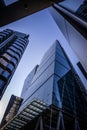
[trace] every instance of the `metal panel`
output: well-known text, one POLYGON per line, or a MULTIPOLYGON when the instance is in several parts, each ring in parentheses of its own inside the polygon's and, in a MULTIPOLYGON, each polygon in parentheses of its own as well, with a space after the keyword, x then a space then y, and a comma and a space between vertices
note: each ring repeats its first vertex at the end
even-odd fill
POLYGON ((18 114, 4 126, 0 129, 3 130, 9 129, 10 130, 10 129, 14 130, 18 130, 28 123, 30 121, 37 117, 38 115, 39 114, 48 107, 47 106, 44 102, 43 102, 37 99, 34 99, 33 101, 26 105, 26 107, 18 114), (38 114, 35 114, 37 113, 38 110, 38 114), (36 113, 34 112, 36 111, 36 113), (29 110, 31 111, 28 111, 29 110))

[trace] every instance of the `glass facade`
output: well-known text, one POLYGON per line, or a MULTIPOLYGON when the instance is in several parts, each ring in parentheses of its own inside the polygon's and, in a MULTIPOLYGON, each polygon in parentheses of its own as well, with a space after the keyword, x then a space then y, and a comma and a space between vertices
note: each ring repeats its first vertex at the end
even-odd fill
MULTIPOLYGON (((86 6, 87 2, 85 1, 76 1, 76 4, 75 1, 71 1, 65 0, 67 1, 63 1, 58 4, 56 2, 49 10, 59 29, 62 33, 61 36, 63 36, 66 41, 66 42, 62 40, 60 41, 64 43, 61 45, 66 44, 67 47, 69 45, 72 50, 78 59, 78 61, 75 61, 74 65, 75 69, 80 77, 82 82, 83 82, 84 85, 86 90, 87 90, 87 80, 83 73, 81 71, 77 64, 79 62, 80 62, 84 69, 85 73, 87 73, 87 60, 86 56, 87 44, 86 45, 87 41, 87 26, 85 20, 81 18, 79 14, 77 16, 77 12, 80 12, 81 7, 83 6, 84 10, 86 10, 86 6), (76 5, 71 8, 69 5, 71 5, 69 4, 76 5), (74 24, 72 23, 73 19, 75 20, 74 24), (85 24, 81 25, 81 22, 85 24), (81 33, 82 30, 84 34, 81 33), (79 31, 77 28, 78 25, 79 31), (83 27, 84 29, 80 28, 83 27), (79 26, 80 24, 81 26, 81 27, 79 26)), ((86 13, 87 12, 83 11, 85 13, 84 16, 86 19, 86 13)), ((67 51, 65 45, 64 47, 65 51, 67 51)), ((71 62, 73 63, 72 60, 71 62)))
MULTIPOLYGON (((55 62, 55 67, 54 80, 53 89, 52 104, 57 107, 62 111, 63 111, 64 120, 63 118, 65 125, 65 129, 68 129, 69 127, 69 120, 70 122, 72 127, 70 129, 74 130, 75 120, 77 120, 78 117, 78 122, 79 126, 81 129, 86 128, 82 126, 86 126, 87 118, 87 113, 86 111, 87 107, 87 103, 86 98, 81 90, 81 87, 79 83, 77 78, 75 76, 75 72, 70 64, 70 63, 67 58, 64 52, 60 46, 61 52, 60 50, 60 55, 57 54, 58 49, 59 50, 57 47, 55 62), (63 53, 63 57, 62 58, 61 53, 63 53), (72 116, 72 117, 70 117, 69 116, 70 113, 70 116, 72 116), (75 117, 73 118, 73 115, 75 117), (69 118, 71 119, 68 119, 69 118)), ((58 43, 57 46, 59 46, 58 43)), ((82 86, 83 88, 85 87, 83 86, 82 86)))
POLYGON ((25 80, 23 88, 21 93, 21 97, 24 98, 23 102, 24 102, 27 92, 28 89, 31 85, 31 83, 35 75, 38 68, 38 66, 37 64, 34 68, 29 74, 25 80))
POLYGON ((19 62, 23 54, 28 43, 28 35, 24 34, 25 33, 16 32, 12 30, 8 29, 5 30, 1 32, 0 32, 0 78, 1 76, 0 81, 0 99, 4 93, 4 92, 12 77, 19 62), (3 71, 1 71, 2 70, 3 68, 3 71))
POLYGON ((39 119, 43 118, 43 121, 41 121, 40 128, 42 128, 45 130, 51 129, 52 130, 75 130, 79 128, 81 129, 79 130, 86 130, 87 128, 87 111, 86 113, 87 105, 86 98, 84 95, 85 92, 82 92, 82 87, 80 83, 82 81, 76 77, 76 73, 73 68, 64 51, 59 42, 56 40, 55 42, 45 54, 42 59, 40 65, 35 66, 33 70, 30 72, 25 81, 21 95, 23 99, 23 101, 17 114, 15 118, 13 118, 4 128, 3 126, 2 130, 13 128, 11 129, 15 130, 15 126, 16 126, 18 130, 22 128, 24 129, 22 130, 32 129, 36 129, 36 130, 40 127, 38 126, 37 126, 39 119))
MULTIPOLYGON (((60 95, 60 97, 62 105, 62 109, 66 115, 69 114, 72 116, 72 119, 69 119, 72 120, 73 118, 73 121, 75 117, 77 119, 78 117, 78 123, 81 130, 86 126, 87 120, 87 113, 86 108, 87 110, 87 104, 86 100, 83 95, 80 89, 80 87, 77 82, 71 69, 68 73, 59 80, 58 81, 58 87, 60 95), (73 117, 74 115, 74 118, 73 117)), ((71 123, 74 124, 74 123, 75 122, 71 123)), ((64 120, 66 120, 65 118, 64 120)), ((68 121, 67 122, 68 124, 68 121)))
POLYGON ((9 38, 9 35, 10 37, 13 33, 13 30, 5 29, 7 30, 5 30, 1 32, 0 33, 0 44, 8 38, 9 38))
POLYGON ((87 80, 87 74, 84 69, 80 62, 77 63, 77 64, 79 68, 87 80))
MULTIPOLYGON (((75 130, 75 127, 80 127, 81 130, 84 130, 82 129, 86 128, 87 116, 87 111, 86 113, 87 106, 86 99, 84 96, 82 90, 81 92, 81 87, 79 83, 78 84, 78 80, 75 76, 75 72, 76 73, 72 67, 66 55, 59 42, 57 41, 55 41, 55 42, 45 54, 42 59, 40 64, 36 72, 33 75, 33 69, 25 81, 24 86, 22 92, 22 96, 24 99, 22 104, 20 108, 18 113, 22 113, 21 112, 27 105, 27 104, 35 98, 37 98, 41 100, 47 104, 49 106, 53 106, 57 107, 53 110, 58 109, 57 113, 55 116, 54 111, 51 110, 51 111, 53 115, 50 115, 54 121, 55 119, 55 124, 52 120, 51 124, 51 127, 55 130, 56 130, 57 121, 56 116, 60 115, 59 113, 62 113, 63 117, 62 116, 58 118, 62 118, 62 123, 59 124, 61 128, 61 129, 66 130, 68 129, 75 130), (75 123, 78 122, 78 125, 75 123)), ((45 113, 44 118, 47 118, 47 120, 44 120, 45 124, 44 125, 44 129, 46 130, 50 127, 49 125, 50 121, 48 122, 49 119, 45 116, 50 113, 45 113), (48 128, 46 128, 46 123, 48 124, 48 128)), ((27 126, 29 127, 25 127, 25 129, 32 128, 32 125, 27 126)), ((25 113, 23 113, 22 117, 25 118, 25 113)), ((80 78, 79 81, 80 83, 80 78)), ((27 115, 29 114, 28 112, 27 115)), ((28 116, 27 119, 29 118, 28 116)))
POLYGON ((76 13, 78 16, 79 17, 85 21, 87 22, 87 0, 84 0, 83 4, 82 4, 76 12, 76 13))
POLYGON ((22 95, 20 96, 24 97, 23 103, 22 104, 19 110, 19 113, 22 109, 23 111, 23 109, 28 103, 29 102, 35 98, 37 98, 48 104, 52 104, 52 94, 53 86, 53 82, 55 63, 56 45, 57 43, 55 42, 45 54, 43 57, 39 66, 37 69, 36 73, 35 70, 35 68, 33 69, 25 81, 22 92, 22 95))

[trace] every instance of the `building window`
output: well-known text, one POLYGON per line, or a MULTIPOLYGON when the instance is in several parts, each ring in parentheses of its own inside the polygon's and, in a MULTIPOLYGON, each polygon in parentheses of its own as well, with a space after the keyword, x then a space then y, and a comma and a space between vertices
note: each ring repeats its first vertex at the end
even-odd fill
POLYGON ((3 36, 0 36, 0 45, 2 41, 3 43, 4 38, 3 40, 3 36))
POLYGON ((6 67, 8 64, 8 62, 2 58, 0 58, 0 64, 1 64, 6 67))
POLYGON ((10 74, 9 72, 5 70, 2 75, 7 79, 9 78, 10 74))
POLYGON ((0 74, 2 74, 3 70, 0 66, 0 74))
POLYGON ((14 45, 21 47, 24 51, 25 47, 23 44, 20 44, 16 42, 15 41, 13 45, 14 45))
POLYGON ((17 64, 17 60, 14 58, 12 58, 11 61, 15 66, 17 64))
POLYGON ((19 54, 20 55, 23 53, 19 50, 11 46, 11 48, 10 46, 11 50, 15 51, 14 52, 19 54))
POLYGON ((14 52, 10 49, 8 49, 7 52, 8 53, 13 56, 14 56, 15 52, 14 52))
POLYGON ((8 64, 7 68, 9 68, 12 72, 15 67, 10 63, 11 64, 8 64))
POLYGON ((1 78, 0 80, 0 93, 2 93, 2 90, 5 83, 1 78))
POLYGON ((86 79, 87 79, 87 74, 80 62, 78 62, 77 65, 83 74, 86 79))
POLYGON ((86 110, 87 108, 87 104, 85 99, 83 95, 81 89, 80 91, 80 87, 75 77, 74 76, 72 71, 70 70, 68 73, 58 80, 58 85, 60 96, 62 102, 62 106, 63 110, 67 112, 72 114, 75 113, 77 114, 77 117, 81 117, 86 120, 87 120, 87 114, 86 110))

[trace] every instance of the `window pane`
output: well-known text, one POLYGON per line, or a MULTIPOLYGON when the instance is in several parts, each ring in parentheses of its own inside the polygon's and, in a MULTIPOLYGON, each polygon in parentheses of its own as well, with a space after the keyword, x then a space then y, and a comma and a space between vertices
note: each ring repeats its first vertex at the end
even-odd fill
POLYGON ((5 70, 2 75, 6 78, 9 78, 10 74, 9 72, 5 70))
POLYGON ((11 64, 7 64, 9 65, 7 67, 12 71, 14 68, 15 67, 11 64))
POLYGON ((5 83, 1 78, 0 80, 0 91, 5 83))

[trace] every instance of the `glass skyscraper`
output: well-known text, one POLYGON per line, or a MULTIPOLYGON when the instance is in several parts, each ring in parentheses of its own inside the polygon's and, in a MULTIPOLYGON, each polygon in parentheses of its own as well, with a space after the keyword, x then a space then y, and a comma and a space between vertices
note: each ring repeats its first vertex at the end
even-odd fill
MULTIPOLYGON (((59 4, 56 0, 52 0, 46 7, 52 5, 49 10, 50 10, 51 14, 57 25, 63 37, 66 42, 66 46, 71 48, 76 56, 78 57, 78 59, 75 64, 75 67, 72 63, 72 59, 75 57, 71 57, 71 59, 69 59, 69 55, 65 50, 61 42, 59 44, 59 41, 55 41, 55 42, 45 54, 41 61, 40 65, 36 65, 33 69, 29 74, 24 83, 23 90, 22 88, 21 98, 23 98, 23 101, 18 112, 14 117, 14 118, 9 119, 7 123, 4 127, 1 128, 1 130, 10 130, 8 129, 15 130, 28 130, 26 129, 35 130, 39 130, 37 129, 44 130, 87 130, 87 10, 87 0, 78 0, 80 1, 73 0, 69 0, 61 1, 59 4)), ((26 10, 29 7, 27 3, 25 6, 26 10)), ((9 19, 4 23, 4 24, 8 23, 9 19)), ((3 22, 1 22, 1 25, 3 25, 3 22)), ((3 40, 1 36, 1 41, 3 40)), ((2 49, 1 53, 1 55, 3 51, 2 49)), ((10 112, 9 110, 8 114, 8 116, 10 112)), ((4 34, 3 37, 5 37, 4 34)))
POLYGON ((27 46, 29 41, 28 40, 28 35, 24 34, 25 33, 17 32, 9 29, 5 29, 7 30, 2 30, 4 31, 0 32, 0 99, 1 99, 13 75, 20 60, 25 50, 26 46, 27 46))
POLYGON ((37 129, 44 130, 49 130, 47 129, 54 130, 82 130, 86 130, 87 128, 87 110, 86 112, 87 106, 86 93, 81 88, 85 89, 79 77, 75 71, 66 54, 58 41, 56 40, 55 42, 44 55, 39 66, 37 65, 30 73, 26 79, 23 88, 21 96, 23 99, 22 105, 21 105, 19 110, 16 116, 7 123, 1 130, 10 130, 8 129, 16 130, 20 130, 18 129, 25 130, 29 129, 34 130, 32 129, 39 130, 37 129))
POLYGON ((87 0, 84 0, 84 1, 81 5, 76 12, 76 13, 78 16, 79 17, 82 19, 87 22, 87 0))
POLYGON ((54 6, 49 9, 51 14, 57 25, 59 29, 69 45, 72 49, 75 54, 78 58, 79 59, 79 63, 77 63, 77 71, 79 71, 84 75, 83 79, 82 76, 79 74, 81 77, 81 79, 82 81, 85 86, 85 87, 87 91, 87 59, 86 61, 87 57, 86 58, 87 54, 87 27, 86 16, 87 18, 86 14, 87 16, 86 10, 87 4, 86 0, 85 1, 83 0, 78 1, 72 0, 65 0, 67 1, 63 1, 57 4, 58 3, 54 3, 53 5, 54 6), (71 5, 73 6, 70 6, 71 5))

